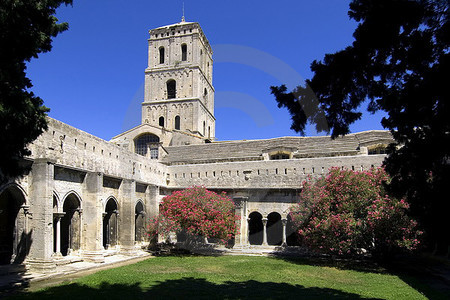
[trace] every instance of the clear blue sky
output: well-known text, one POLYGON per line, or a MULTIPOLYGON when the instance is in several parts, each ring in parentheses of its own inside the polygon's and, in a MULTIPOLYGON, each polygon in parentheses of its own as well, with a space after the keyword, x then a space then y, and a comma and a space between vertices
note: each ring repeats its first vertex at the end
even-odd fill
MULTIPOLYGON (((269 87, 287 82, 291 87, 312 76, 309 66, 313 60, 323 58, 324 54, 341 50, 353 41, 352 34, 357 24, 347 18, 348 1, 325 0, 277 1, 200 1, 184 0, 186 21, 199 22, 214 51, 213 83, 216 90, 216 136, 218 140, 255 139, 298 135, 290 129, 290 117, 285 109, 279 109, 269 87)), ((28 74, 33 83, 33 92, 45 100, 45 105, 51 109, 50 116, 97 136, 106 140, 140 123, 140 105, 143 95, 144 71, 146 67, 148 29, 179 22, 182 14, 182 0, 171 1, 75 0, 73 7, 60 7, 57 12, 58 19, 69 23, 69 30, 54 38, 53 50, 28 63, 28 74)), ((362 120, 351 127, 352 132, 374 129, 382 129, 380 122, 381 114, 373 116, 367 113, 362 120)), ((318 135, 314 130, 308 129, 308 135, 318 135)))

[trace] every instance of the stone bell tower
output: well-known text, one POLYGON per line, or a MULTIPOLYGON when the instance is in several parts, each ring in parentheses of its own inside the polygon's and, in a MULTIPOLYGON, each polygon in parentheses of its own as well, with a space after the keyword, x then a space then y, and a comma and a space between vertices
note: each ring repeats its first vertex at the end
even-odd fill
POLYGON ((165 26, 150 30, 148 54, 148 66, 145 72, 145 94, 142 106, 142 123, 147 123, 154 126, 159 126, 169 130, 180 131, 200 136, 206 139, 214 140, 215 134, 214 99, 214 88, 212 84, 212 50, 207 39, 198 23, 194 22, 185 22, 184 17, 180 23, 165 26))

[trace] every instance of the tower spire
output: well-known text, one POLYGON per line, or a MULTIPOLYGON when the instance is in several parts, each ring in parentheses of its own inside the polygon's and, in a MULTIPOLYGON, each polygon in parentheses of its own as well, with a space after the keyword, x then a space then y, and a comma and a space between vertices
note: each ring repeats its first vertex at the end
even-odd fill
POLYGON ((183 0, 182 11, 182 17, 181 22, 185 22, 185 15, 184 6, 184 2, 183 0))

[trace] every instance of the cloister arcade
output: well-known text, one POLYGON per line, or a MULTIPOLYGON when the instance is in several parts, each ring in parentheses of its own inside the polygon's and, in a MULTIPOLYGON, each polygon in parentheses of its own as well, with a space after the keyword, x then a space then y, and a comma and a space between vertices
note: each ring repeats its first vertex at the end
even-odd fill
POLYGON ((249 245, 278 246, 284 245, 291 246, 299 245, 296 236, 295 228, 289 215, 285 218, 282 218, 281 214, 277 212, 272 212, 264 216, 259 211, 252 211, 247 218, 248 226, 248 237, 247 241, 249 245))
MULTIPOLYGON (((57 192, 53 194, 53 250, 55 258, 71 255, 77 255, 82 249, 82 202, 81 198, 77 193, 72 191, 65 196, 63 201, 60 201, 57 192)), ((14 221, 12 216, 21 216, 17 213, 20 208, 19 204, 24 202, 23 197, 18 197, 19 193, 15 192, 12 199, 10 190, 5 190, 0 196, 0 214, 6 214, 6 209, 2 208, 9 205, 8 214, 8 218, 0 218, 0 224, 1 228, 8 228, 8 238, 5 230, 0 230, 0 242, 2 246, 1 253, 2 264, 7 264, 11 258, 17 251, 11 249, 16 248, 16 242, 12 243, 17 235, 11 231, 23 222, 19 217, 14 221), (9 220, 7 226, 2 224, 9 220)), ((119 245, 119 233, 120 229, 119 214, 119 204, 115 197, 111 196, 107 198, 103 211, 101 223, 102 225, 102 245, 104 250, 115 250, 119 245)), ((135 243, 141 243, 145 241, 145 209, 142 201, 138 200, 135 206, 135 243)))

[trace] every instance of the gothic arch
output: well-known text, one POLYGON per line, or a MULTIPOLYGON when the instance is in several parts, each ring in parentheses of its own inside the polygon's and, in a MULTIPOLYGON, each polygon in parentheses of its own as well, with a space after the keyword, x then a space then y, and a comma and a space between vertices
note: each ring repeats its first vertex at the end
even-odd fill
POLYGON ((109 196, 105 202, 104 208, 103 225, 103 246, 105 250, 109 248, 117 245, 118 241, 118 221, 119 209, 118 202, 114 196, 109 196))
POLYGON ((59 212, 60 208, 61 208, 63 203, 62 203, 61 199, 56 191, 53 191, 53 195, 54 203, 55 201, 58 209, 56 212, 59 212))
POLYGON ((110 195, 110 197, 109 195, 103 203, 103 207, 104 211, 106 208, 106 206, 109 200, 110 200, 114 201, 117 207, 119 207, 119 204, 117 200, 114 196, 110 195))
POLYGON ((26 217, 24 207, 26 204, 26 195, 22 187, 15 183, 11 183, 4 186, 0 189, 0 247, 0 265, 15 263, 22 263, 29 251, 29 235, 26 230, 26 217))
POLYGON ((80 249, 81 235, 81 197, 74 191, 70 191, 65 195, 63 202, 63 211, 64 215, 61 219, 61 254, 64 256, 70 255, 72 252, 80 249))
POLYGON ((73 190, 71 190, 67 192, 62 199, 64 200, 61 201, 60 199, 60 204, 64 204, 64 203, 68 196, 72 195, 76 197, 80 204, 80 208, 81 208, 82 200, 81 196, 78 194, 79 193, 73 190))
POLYGON ((145 207, 143 202, 140 199, 136 201, 135 206, 135 242, 139 243, 144 241, 145 237, 145 207))

